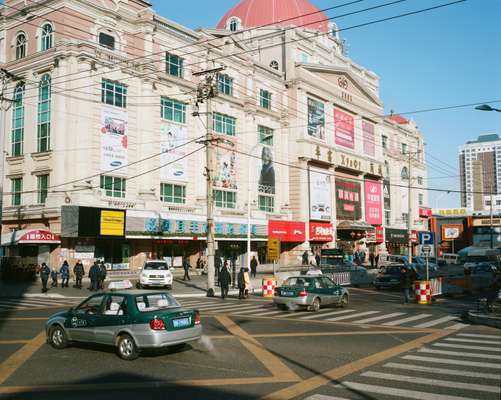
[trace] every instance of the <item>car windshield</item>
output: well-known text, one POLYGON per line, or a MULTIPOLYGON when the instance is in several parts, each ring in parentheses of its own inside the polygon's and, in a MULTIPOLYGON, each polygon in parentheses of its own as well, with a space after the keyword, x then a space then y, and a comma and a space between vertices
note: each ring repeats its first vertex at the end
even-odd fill
POLYGON ((167 263, 163 262, 149 262, 145 264, 144 269, 145 270, 168 270, 168 268, 167 263))
POLYGON ((136 296, 135 300, 137 308, 140 312, 147 312, 160 310, 164 309, 180 307, 180 305, 173 297, 166 293, 151 293, 153 294, 148 294, 136 296))
POLYGON ((400 273, 400 268, 395 266, 388 266, 390 267, 385 267, 382 272, 384 274, 395 275, 399 275, 400 273))
POLYGON ((292 278, 289 278, 284 282, 284 286, 299 287, 309 287, 310 285, 310 283, 308 279, 306 279, 299 277, 290 277, 292 278))

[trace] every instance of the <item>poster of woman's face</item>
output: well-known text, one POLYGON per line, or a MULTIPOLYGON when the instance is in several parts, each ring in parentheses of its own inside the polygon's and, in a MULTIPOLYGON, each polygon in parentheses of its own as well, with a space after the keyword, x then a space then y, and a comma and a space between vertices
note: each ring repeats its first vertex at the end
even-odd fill
POLYGON ((261 154, 261 171, 259 181, 259 192, 271 194, 275 194, 275 173, 273 165, 273 155, 270 147, 263 146, 261 154))

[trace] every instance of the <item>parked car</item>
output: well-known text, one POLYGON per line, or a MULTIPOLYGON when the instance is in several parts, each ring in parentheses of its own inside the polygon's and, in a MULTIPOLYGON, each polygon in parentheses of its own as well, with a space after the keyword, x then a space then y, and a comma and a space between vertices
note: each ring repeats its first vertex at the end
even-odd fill
POLYGON ((274 304, 280 309, 287 310, 285 309, 294 310, 301 308, 306 308, 311 311, 315 312, 319 310, 321 306, 331 305, 333 304, 342 307, 347 307, 349 300, 349 293, 347 289, 336 284, 326 276, 308 275, 290 277, 283 282, 283 284, 275 289, 274 304))
POLYGON ((163 260, 147 260, 144 264, 139 274, 139 280, 136 286, 139 289, 147 287, 165 287, 168 289, 172 289, 173 281, 173 276, 170 270, 167 262, 163 260))
POLYGON ((76 307, 50 316, 45 325, 47 342, 56 349, 63 349, 73 342, 83 342, 107 345, 116 347, 118 355, 125 360, 132 360, 138 357, 142 349, 156 349, 183 344, 200 339, 202 332, 200 313, 194 309, 185 309, 168 293, 133 290, 125 292, 106 292, 92 295, 76 307))
POLYGON ((441 260, 447 264, 459 265, 460 263, 460 259, 458 254, 449 253, 445 253, 438 259, 441 260))
POLYGON ((498 273, 498 269, 494 264, 487 262, 478 262, 480 263, 469 264, 464 266, 465 272, 465 274, 491 274, 495 275, 498 273))

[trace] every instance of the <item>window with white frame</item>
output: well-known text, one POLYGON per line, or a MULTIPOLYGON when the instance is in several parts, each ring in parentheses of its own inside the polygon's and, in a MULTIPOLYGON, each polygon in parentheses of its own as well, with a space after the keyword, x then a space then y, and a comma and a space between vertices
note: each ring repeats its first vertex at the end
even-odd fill
POLYGON ((24 83, 18 83, 15 89, 14 94, 14 101, 12 109, 12 120, 11 143, 11 156, 19 156, 23 154, 24 130, 24 94, 25 88, 24 83))
POLYGON ((424 196, 421 192, 419 195, 418 193, 418 204, 419 206, 423 206, 424 204, 424 196))
POLYGON ((391 211, 385 210, 384 212, 385 222, 385 226, 391 226, 391 211))
POLYGON ((100 180, 100 187, 104 192, 107 197, 125 198, 126 194, 126 180, 127 179, 113 176, 101 175, 100 180))
POLYGON ((401 171, 401 179, 403 180, 407 180, 409 179, 409 175, 408 168, 404 166, 401 171))
POLYGON ((236 32, 239 28, 239 20, 237 18, 233 17, 234 18, 231 18, 229 25, 229 30, 232 32, 236 32))
POLYGON ((44 74, 39 84, 38 109, 37 139, 37 152, 45 152, 50 150, 50 141, 51 119, 51 78, 49 74, 44 74))
POLYGON ((115 37, 106 33, 100 31, 99 36, 99 44, 103 47, 107 48, 111 50, 115 50, 115 37))
POLYGON ((122 108, 126 108, 127 104, 127 87, 123 84, 103 78, 101 91, 102 103, 122 108))
POLYGON ((402 213, 401 216, 402 214, 402 219, 403 223, 408 224, 409 214, 407 213, 402 213))
POLYGON ((176 55, 167 52, 166 55, 166 73, 172 76, 182 78, 184 74, 184 59, 176 55))
POLYGON ((162 202, 178 204, 186 204, 186 185, 181 185, 166 183, 161 183, 160 193, 162 202))
POLYGON ((417 178, 417 183, 420 185, 424 184, 423 183, 423 177, 419 176, 417 178))
POLYGON ((229 96, 233 96, 233 78, 226 74, 217 74, 218 90, 221 93, 229 96))
POLYGON ((259 125, 258 127, 259 137, 259 142, 264 145, 271 146, 273 145, 273 138, 274 130, 270 128, 263 126, 259 125))
POLYGON ((272 106, 272 96, 271 92, 263 89, 260 89, 260 97, 259 95, 260 103, 260 107, 265 108, 263 109, 271 110, 272 106))
POLYGON ((41 175, 37 176, 37 203, 40 204, 45 204, 48 195, 49 179, 49 175, 47 174, 45 175, 41 175))
POLYGON ((22 32, 17 35, 15 45, 15 59, 18 60, 23 58, 26 57, 27 51, 27 40, 26 36, 24 32, 22 32))
POLYGON ((163 96, 161 98, 161 118, 167 120, 184 124, 186 123, 186 104, 163 96))
POLYGON ((270 213, 274 213, 274 197, 272 196, 266 195, 262 195, 260 193, 258 200, 259 204, 259 208, 262 212, 263 211, 270 213))
POLYGON ((20 178, 12 178, 11 181, 11 205, 14 206, 20 206, 22 203, 23 180, 24 179, 20 177, 18 177, 20 178))
POLYGON ((224 114, 218 113, 213 113, 213 128, 215 132, 231 136, 236 136, 236 118, 224 114))
POLYGON ((383 149, 387 149, 388 147, 388 137, 386 135, 382 135, 381 137, 382 141, 382 147, 383 149))
POLYGON ((53 46, 53 28, 51 24, 47 23, 43 25, 41 32, 41 51, 45 51, 52 48, 53 46))
POLYGON ((232 209, 236 208, 236 192, 231 191, 215 190, 213 191, 215 206, 219 208, 227 208, 232 209))
POLYGON ((401 143, 401 154, 406 155, 408 152, 408 145, 405 143, 401 143))

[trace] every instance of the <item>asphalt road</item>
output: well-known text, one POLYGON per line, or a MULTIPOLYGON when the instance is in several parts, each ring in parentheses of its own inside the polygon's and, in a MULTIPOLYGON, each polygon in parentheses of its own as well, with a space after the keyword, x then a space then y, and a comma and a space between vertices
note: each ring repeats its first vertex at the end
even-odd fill
POLYGON ((243 300, 195 297, 181 299, 182 304, 200 309, 203 317, 204 335, 202 340, 179 350, 143 354, 137 361, 127 362, 118 358, 113 349, 86 345, 75 345, 59 352, 46 344, 42 326, 49 315, 68 306, 76 299, 30 299, 0 298, 0 399, 130 399, 159 397, 173 399, 199 398, 208 399, 307 399, 312 400, 357 399, 426 399, 449 400, 468 399, 499 400, 501 387, 501 332, 493 328, 470 326, 462 323, 459 316, 464 309, 473 306, 468 298, 439 300, 430 306, 403 305, 399 292, 377 292, 371 289, 351 289, 351 300, 347 309, 325 308, 318 313, 277 311, 268 299, 254 298, 243 300))

